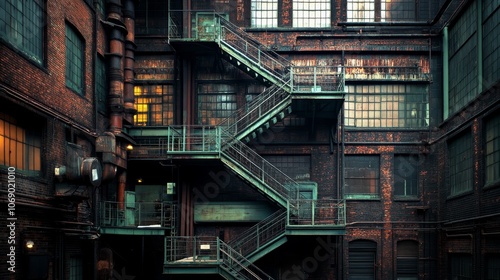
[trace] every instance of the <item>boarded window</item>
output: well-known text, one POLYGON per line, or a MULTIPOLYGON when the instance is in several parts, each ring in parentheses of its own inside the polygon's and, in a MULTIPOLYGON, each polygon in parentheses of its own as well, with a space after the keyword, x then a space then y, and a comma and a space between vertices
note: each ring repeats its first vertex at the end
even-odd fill
POLYGON ((375 272, 376 250, 376 243, 368 240, 357 240, 349 243, 349 258, 348 263, 349 267, 348 269, 349 275, 348 279, 353 280, 358 280, 362 279, 364 280, 375 279, 375 272))
POLYGON ((418 280, 418 242, 410 240, 406 240, 404 241, 399 241, 397 244, 397 260, 396 264, 397 274, 397 280, 418 280))

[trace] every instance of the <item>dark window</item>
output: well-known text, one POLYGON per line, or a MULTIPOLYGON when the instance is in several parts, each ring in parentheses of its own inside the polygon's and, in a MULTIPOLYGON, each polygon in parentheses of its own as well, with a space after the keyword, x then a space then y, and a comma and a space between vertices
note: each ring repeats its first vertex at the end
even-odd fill
POLYGON ((136 13, 135 28, 137 34, 142 34, 167 35, 167 7, 168 1, 160 0, 144 0, 140 1, 136 9, 136 13))
POLYGON ((369 156, 361 155, 345 155, 345 198, 352 199, 371 199, 379 197, 379 156, 367 155, 369 156))
POLYGON ((418 242, 409 240, 404 241, 399 241, 397 244, 397 260, 396 264, 397 272, 397 280, 418 280, 418 242))
POLYGON ((467 192, 472 190, 473 182, 473 173, 472 150, 472 141, 470 133, 466 133, 448 142, 449 164, 449 180, 450 195, 452 196, 467 192))
POLYGON ((487 88, 500 79, 500 9, 498 9, 498 0, 485 0, 482 5, 483 9, 483 18, 484 22, 483 27, 483 76, 481 81, 486 89, 487 88))
POLYGON ((488 280, 500 280, 500 255, 497 255, 490 254, 486 255, 486 268, 485 275, 486 273, 485 279, 488 280))
POLYGON ((84 42, 82 38, 78 32, 70 25, 66 25, 66 86, 73 90, 81 95, 84 95, 84 68, 85 64, 84 57, 85 59, 84 50, 84 42))
POLYGON ((472 266, 472 256, 467 254, 449 254, 450 271, 450 275, 449 279, 463 280, 473 279, 472 266))
POLYGON ((45 1, 37 0, 2 0, 0 3, 0 37, 2 38, 37 62, 41 64, 43 60, 44 48, 45 9, 45 1))
POLYGON ((402 197, 412 197, 414 198, 418 196, 418 176, 419 170, 418 157, 413 155, 395 155, 394 160, 394 192, 395 196, 402 197))
POLYGON ((97 107, 99 112, 106 113, 107 111, 107 91, 108 87, 107 85, 106 66, 104 61, 102 57, 98 57, 96 61, 96 66, 95 70, 96 74, 95 76, 96 82, 97 107))
POLYGON ((11 167, 15 167, 16 169, 31 172, 35 172, 34 175, 37 175, 41 169, 41 133, 39 129, 22 126, 16 123, 15 119, 0 112, 0 165, 11 167))
POLYGON ((375 272, 376 250, 376 243, 371 241, 365 240, 356 240, 349 243, 349 256, 348 264, 349 280, 366 280, 375 279, 375 272))
POLYGON ((157 85, 136 85, 134 88, 134 93, 135 101, 134 106, 137 111, 136 115, 134 115, 134 124, 137 126, 159 126, 172 125, 174 120, 174 112, 173 89, 172 85, 159 84, 157 85))
POLYGON ((276 167, 285 174, 297 181, 305 181, 310 180, 311 160, 310 155, 290 155, 286 156, 265 156, 265 159, 276 167))
POLYGON ((486 174, 486 185, 492 184, 500 180, 500 115, 497 115, 490 119, 486 123, 486 146, 485 150, 486 174))

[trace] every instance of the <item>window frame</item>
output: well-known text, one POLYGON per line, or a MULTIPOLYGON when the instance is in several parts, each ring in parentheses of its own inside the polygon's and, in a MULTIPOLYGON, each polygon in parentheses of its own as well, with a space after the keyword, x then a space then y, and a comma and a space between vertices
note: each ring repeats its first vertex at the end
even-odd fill
POLYGON ((134 108, 138 111, 134 116, 134 126, 162 126, 173 125, 175 121, 175 98, 173 84, 169 83, 153 83, 155 84, 141 83, 137 82, 134 86, 134 108), (145 119, 140 121, 140 116, 145 116, 145 119), (158 94, 157 88, 160 86, 161 90, 158 94), (139 103, 143 98, 147 102, 139 103), (141 91, 137 91, 140 87, 141 91), (154 100, 157 102, 150 102, 154 100), (144 112, 143 109, 147 109, 144 112))
POLYGON ((292 24, 293 28, 321 29, 330 28, 331 26, 331 0, 294 0, 292 4, 292 24), (318 26, 308 26, 308 23, 312 21, 322 23, 318 26), (325 17, 319 17, 309 16, 313 13, 318 14, 318 12, 327 16, 325 17), (313 5, 317 5, 318 4, 321 6, 319 10, 309 8, 313 5), (300 17, 299 18, 299 11, 303 13, 300 13, 305 15, 300 17), (305 7, 303 9, 299 9, 299 6, 305 7))
POLYGON ((0 113, 0 137, 2 142, 0 146, 3 150, 0 155, 0 166, 5 167, 15 167, 17 172, 30 176, 41 176, 42 172, 42 147, 43 140, 42 135, 42 131, 39 124, 28 125, 16 122, 15 118, 9 114, 0 113), (13 159, 7 156, 7 148, 10 152, 13 150, 12 146, 15 147, 14 163, 10 161, 13 159), (7 134, 7 129, 11 133, 7 134), (20 155, 16 154, 21 151, 20 155), (13 133, 14 135, 9 135, 13 133))
POLYGON ((85 86, 86 56, 85 57, 86 52, 85 48, 86 44, 84 39, 80 32, 76 28, 76 27, 68 22, 66 22, 65 29, 65 83, 67 87, 81 96, 85 96, 85 86))
POLYGON ((414 154, 394 154, 394 161, 393 172, 394 176, 393 189, 394 196, 396 200, 418 200, 420 195, 419 186, 419 180, 420 164, 418 156, 414 154), (405 188, 403 195, 398 192, 398 178, 405 179, 404 189, 405 188), (406 188, 407 184, 406 183, 408 178, 411 179, 411 193, 407 195, 406 188), (402 166, 398 167, 398 161, 402 166))
POLYGON ((259 28, 276 28, 279 26, 278 17, 279 5, 279 1, 267 0, 250 0, 250 27, 258 29, 259 28), (271 7, 267 9, 258 9, 259 4, 271 5, 271 7), (257 15, 267 15, 265 16, 261 16, 257 17, 257 15), (264 20, 265 24, 262 24, 262 20, 264 20))
MULTIPOLYGON (((351 154, 343 156, 345 162, 344 166, 345 170, 344 181, 344 198, 352 200, 380 200, 380 155, 366 154, 351 154), (370 193, 351 192, 347 189, 351 186, 348 185, 350 179, 359 181, 363 182, 374 183, 367 186, 371 189, 373 187, 374 191, 370 193), (349 162, 347 159, 355 159, 359 162, 369 162, 369 166, 363 170, 358 166, 354 166, 355 162, 349 162), (371 177, 364 175, 370 175, 371 172, 373 172, 373 176, 371 177), (371 167, 372 162, 377 166, 371 167), (358 169, 355 171, 350 171, 350 169, 358 169), (348 166, 349 163, 353 164, 353 166, 348 166), (355 174, 359 174, 356 177, 355 174)), ((353 184, 352 187, 357 188, 364 184, 353 184)))
POLYGON ((417 241, 413 240, 398 240, 396 247, 396 262, 395 279, 418 280, 419 273, 419 245, 417 241), (407 252, 403 252, 401 247, 404 245, 408 246, 403 249, 410 249, 416 254, 406 254, 407 252))
POLYGON ((473 192, 474 186, 473 187, 474 182, 473 178, 474 174, 473 153, 473 138, 470 129, 466 129, 466 130, 447 141, 447 150, 448 156, 447 160, 448 166, 447 174, 448 188, 448 198, 469 194, 469 193, 473 192), (467 182, 469 182, 467 187, 467 182))
POLYGON ((486 119, 484 123, 484 152, 485 154, 483 158, 484 166, 484 187, 491 187, 495 186, 500 185, 500 174, 494 174, 496 169, 498 173, 498 168, 500 168, 500 161, 495 161, 496 158, 500 157, 498 154, 500 154, 500 112, 497 113, 486 119), (493 174, 491 180, 489 177, 489 167, 491 167, 493 174), (489 134, 491 130, 493 130, 492 135, 489 134), (495 147, 497 148, 495 151, 495 147), (490 149, 494 149, 490 151, 490 149), (491 164, 488 162, 492 162, 491 164))

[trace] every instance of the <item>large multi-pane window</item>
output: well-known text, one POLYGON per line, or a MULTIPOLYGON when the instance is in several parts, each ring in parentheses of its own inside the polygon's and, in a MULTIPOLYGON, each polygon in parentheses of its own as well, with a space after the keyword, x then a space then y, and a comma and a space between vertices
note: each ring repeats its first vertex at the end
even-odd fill
POLYGON ((234 85, 224 84, 199 84, 198 89, 198 119, 197 124, 206 125, 216 125, 231 116, 237 110, 237 97, 234 85))
POLYGON ((44 39, 45 17, 45 1, 39 0, 2 0, 0 3, 0 37, 27 55, 36 62, 42 63, 44 51, 44 39))
POLYGON ((311 163, 311 159, 309 155, 291 155, 283 156, 271 155, 269 156, 265 156, 265 159, 276 167, 285 174, 297 181, 305 181, 310 180, 311 163))
POLYGON ((15 120, 11 117, 0 112, 0 165, 11 167, 14 167, 19 170, 38 173, 41 169, 41 134, 39 130, 32 128, 28 128, 18 125, 15 120))
POLYGON ((397 279, 412 280, 418 280, 418 242, 410 240, 406 240, 397 242, 397 256, 396 265, 397 279))
POLYGON ((470 191, 473 187, 473 169, 472 146, 472 138, 470 133, 465 133, 448 142, 448 151, 449 171, 448 179, 451 196, 456 195, 470 191))
POLYGON ((371 199, 379 197, 379 156, 375 155, 345 155, 345 198, 352 199, 371 199))
POLYGON ((66 24, 66 72, 65 70, 66 86, 83 96, 84 93, 84 65, 85 53, 84 41, 80 34, 76 30, 76 29, 68 24, 66 24))
POLYGON ((396 0, 398 1, 390 0, 381 0, 381 21, 404 21, 415 20, 416 16, 416 2, 418 1, 412 0, 396 0))
POLYGON ((473 279, 472 258, 471 254, 461 254, 455 253, 449 255, 449 279, 458 279, 462 280, 473 279))
POLYGON ((354 22, 370 22, 375 21, 375 0, 347 0, 347 21, 354 22))
POLYGON ((485 152, 486 186, 500 181, 500 115, 496 115, 487 121, 485 126, 486 130, 486 143, 485 152))
POLYGON ((319 28, 330 27, 331 1, 329 0, 293 0, 293 27, 302 27, 319 28))
POLYGON ((278 1, 274 0, 251 0, 251 26, 254 27, 259 28, 278 27, 278 1))
POLYGON ((394 196, 402 198, 416 198, 418 195, 418 176, 419 170, 418 157, 414 155, 394 155, 394 196))
POLYGON ((427 86, 420 85, 386 84, 384 85, 351 85, 347 86, 348 94, 346 95, 345 106, 345 125, 349 127, 355 127, 392 128, 424 128, 428 126, 429 114, 429 106, 428 101, 427 86))
POLYGON ((449 36, 449 77, 453 77, 449 79, 449 113, 455 113, 465 106, 478 95, 477 58, 477 13, 476 1, 472 1, 471 5, 467 8, 459 20, 450 27, 449 36))
POLYGON ((482 80, 484 88, 490 86, 500 79, 500 9, 498 9, 498 0, 485 0, 482 5, 483 31, 483 75, 482 80))
POLYGON ((135 101, 134 106, 137 111, 136 115, 134 117, 134 124, 137 126, 158 126, 173 125, 174 115, 173 86, 165 84, 157 84, 155 85, 136 85, 134 88, 134 93, 135 101))
POLYGON ((416 1, 412 0, 380 0, 380 5, 374 0, 347 0, 347 21, 354 22, 397 21, 408 21, 416 19, 416 1))

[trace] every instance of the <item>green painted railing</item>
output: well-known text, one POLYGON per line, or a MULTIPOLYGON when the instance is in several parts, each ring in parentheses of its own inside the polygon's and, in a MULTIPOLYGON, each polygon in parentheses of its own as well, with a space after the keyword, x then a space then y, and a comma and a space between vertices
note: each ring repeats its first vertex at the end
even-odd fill
POLYGON ((101 202, 101 227, 162 227, 173 228, 175 223, 176 205, 171 203, 159 202, 137 202, 133 203, 110 201, 101 202))
POLYGON ((194 237, 177 236, 173 237, 165 237, 165 251, 164 266, 180 267, 185 266, 190 268, 194 264, 215 265, 219 266, 236 279, 248 280, 255 279, 261 279, 270 280, 274 279, 254 265, 248 260, 217 237, 194 236, 194 237))

